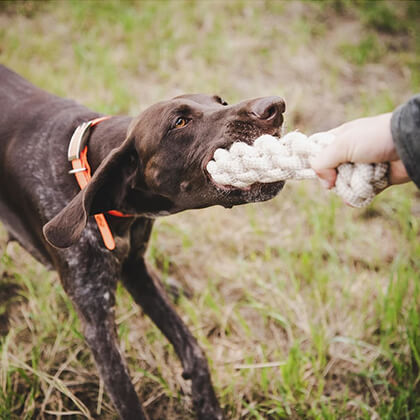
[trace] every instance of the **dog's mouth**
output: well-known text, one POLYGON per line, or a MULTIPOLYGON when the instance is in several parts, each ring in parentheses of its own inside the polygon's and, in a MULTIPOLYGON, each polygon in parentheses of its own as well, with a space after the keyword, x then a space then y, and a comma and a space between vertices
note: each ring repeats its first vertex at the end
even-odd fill
POLYGON ((223 153, 223 151, 229 151, 233 144, 240 142, 242 142, 252 146, 257 138, 264 134, 268 134, 281 139, 282 133, 282 129, 279 127, 267 132, 262 132, 251 138, 246 138, 220 145, 212 151, 211 155, 206 158, 204 164, 204 171, 211 184, 218 190, 225 193, 230 192, 240 191, 248 193, 257 193, 268 186, 282 188, 284 184, 284 181, 280 181, 267 184, 263 184, 258 182, 248 185, 231 185, 229 182, 225 183, 217 182, 213 177, 209 170, 209 163, 217 159, 217 153, 223 153))

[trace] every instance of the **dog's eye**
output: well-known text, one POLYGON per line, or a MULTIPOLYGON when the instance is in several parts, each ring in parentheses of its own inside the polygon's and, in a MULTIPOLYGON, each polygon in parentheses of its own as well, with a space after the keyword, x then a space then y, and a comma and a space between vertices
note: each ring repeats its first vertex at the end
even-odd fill
POLYGON ((190 121, 185 118, 181 117, 180 117, 176 120, 175 124, 175 128, 181 128, 185 126, 185 125, 190 121))

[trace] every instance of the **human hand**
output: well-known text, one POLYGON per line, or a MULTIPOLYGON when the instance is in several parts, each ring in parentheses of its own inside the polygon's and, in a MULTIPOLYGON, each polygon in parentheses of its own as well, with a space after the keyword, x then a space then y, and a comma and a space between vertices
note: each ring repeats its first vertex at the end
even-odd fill
POLYGON ((311 161, 311 165, 325 186, 329 189, 335 185, 337 174, 336 168, 342 163, 348 162, 359 163, 371 163, 390 162, 390 171, 389 176, 390 184, 398 184, 410 181, 410 179, 402 162, 398 157, 391 134, 391 113, 387 113, 376 116, 354 120, 328 131, 336 136, 336 140, 324 149, 316 156, 311 161))

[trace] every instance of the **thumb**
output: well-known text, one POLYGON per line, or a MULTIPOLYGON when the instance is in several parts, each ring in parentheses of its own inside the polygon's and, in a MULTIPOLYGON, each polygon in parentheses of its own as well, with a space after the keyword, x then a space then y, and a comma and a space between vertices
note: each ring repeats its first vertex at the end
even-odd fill
POLYGON ((318 170, 315 170, 317 176, 318 176, 321 183, 323 187, 327 188, 325 189, 330 189, 334 187, 336 181, 337 175, 337 171, 334 169, 322 169, 318 170))

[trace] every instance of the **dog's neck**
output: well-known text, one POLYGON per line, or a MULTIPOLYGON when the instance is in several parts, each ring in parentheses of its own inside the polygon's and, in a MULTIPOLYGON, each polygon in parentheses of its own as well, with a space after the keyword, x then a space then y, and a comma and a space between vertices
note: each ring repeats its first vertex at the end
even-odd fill
MULTIPOLYGON (((146 187, 142 189, 141 180, 135 189, 129 184, 124 184, 123 179, 116 179, 118 186, 110 185, 109 196, 113 199, 108 203, 110 207, 104 210, 114 209, 129 214, 142 214, 146 217, 155 217, 164 213, 167 214, 172 206, 171 201, 164 197, 150 192, 146 187)), ((120 117, 118 116, 101 122, 93 128, 88 144, 88 150, 87 157, 93 173, 94 173, 99 166, 112 150, 120 146, 126 138, 128 128, 132 120, 130 117, 120 117)))
POLYGON ((119 147, 126 138, 128 127, 133 118, 125 116, 114 116, 109 119, 101 122, 93 128, 88 143, 88 157, 89 163, 93 172, 96 170, 101 163, 109 154, 113 149, 119 147))

